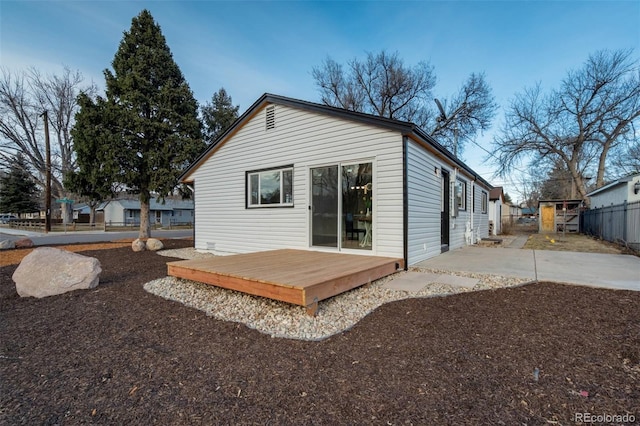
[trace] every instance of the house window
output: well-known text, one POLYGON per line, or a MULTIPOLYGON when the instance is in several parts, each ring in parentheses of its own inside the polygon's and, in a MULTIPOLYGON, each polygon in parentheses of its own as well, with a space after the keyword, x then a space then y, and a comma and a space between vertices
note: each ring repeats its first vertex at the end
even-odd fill
POLYGON ((457 179, 455 187, 455 198, 457 206, 459 210, 466 210, 466 182, 458 180, 457 179))
POLYGON ((293 206, 293 166, 257 171, 247 172, 247 205, 252 208, 259 207, 293 206))
POLYGON ((486 214, 488 210, 488 195, 487 193, 483 191, 482 193, 481 200, 481 205, 482 213, 486 214))

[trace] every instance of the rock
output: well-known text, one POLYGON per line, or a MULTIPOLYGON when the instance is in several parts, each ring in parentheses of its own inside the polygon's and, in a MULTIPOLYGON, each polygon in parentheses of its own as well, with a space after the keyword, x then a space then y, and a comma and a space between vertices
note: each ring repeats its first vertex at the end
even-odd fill
POLYGON ((132 242, 132 250, 135 252, 140 252, 145 250, 146 248, 145 242, 144 241, 140 239, 137 239, 132 242))
POLYGON ((50 247, 42 247, 36 249, 24 258, 14 273, 12 278, 16 284, 17 293, 22 297, 35 297, 40 298, 60 294, 74 290, 95 288, 99 282, 99 274, 102 272, 100 262, 95 258, 85 256, 50 247))
POLYGON ((146 246, 147 250, 151 251, 155 251, 162 250, 164 246, 163 247, 163 243, 159 240, 154 238, 149 238, 146 242, 146 246))
POLYGON ((34 244, 32 240, 28 238, 24 238, 15 241, 15 248, 30 248, 34 246, 34 244))
POLYGON ((14 241, 10 240, 2 240, 4 241, 0 241, 0 250, 12 249, 15 248, 15 244, 14 241))

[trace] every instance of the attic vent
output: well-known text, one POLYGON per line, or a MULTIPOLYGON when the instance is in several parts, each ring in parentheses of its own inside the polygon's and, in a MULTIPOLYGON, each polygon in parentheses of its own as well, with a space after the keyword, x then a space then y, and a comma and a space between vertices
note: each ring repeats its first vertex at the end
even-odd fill
POLYGON ((266 130, 274 129, 275 127, 275 105, 271 105, 266 107, 266 130))

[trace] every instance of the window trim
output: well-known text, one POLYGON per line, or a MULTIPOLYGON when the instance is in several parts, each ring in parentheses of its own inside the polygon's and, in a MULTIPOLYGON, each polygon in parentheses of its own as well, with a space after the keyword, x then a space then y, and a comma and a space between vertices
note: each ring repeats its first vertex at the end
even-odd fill
POLYGON ((245 172, 245 208, 248 209, 275 208, 289 208, 294 207, 293 186, 293 180, 294 168, 293 164, 275 167, 252 170, 245 172), (278 170, 280 173, 280 203, 260 204, 261 199, 258 196, 258 204, 251 204, 251 176, 256 175, 260 176, 261 173, 269 172, 273 172, 278 170), (291 189, 291 202, 288 203, 284 202, 283 197, 285 196, 283 188, 284 183, 283 172, 290 169, 292 178, 291 181, 292 188, 291 189))
POLYGON ((481 200, 481 213, 483 214, 487 214, 488 212, 488 206, 489 202, 488 198, 488 194, 486 191, 482 191, 481 200))
POLYGON ((458 210, 462 211, 466 211, 467 209, 467 182, 461 179, 456 179, 456 184, 455 186, 456 190, 454 193, 454 197, 456 197, 457 193, 458 184, 461 184, 462 190, 461 189, 460 203, 456 202, 458 210))

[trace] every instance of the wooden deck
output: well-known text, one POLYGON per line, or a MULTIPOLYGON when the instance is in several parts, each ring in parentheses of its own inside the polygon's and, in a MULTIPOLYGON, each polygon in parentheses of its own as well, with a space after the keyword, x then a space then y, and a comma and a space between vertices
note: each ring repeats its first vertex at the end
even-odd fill
POLYGON ((278 250, 190 260, 168 262, 168 274, 172 276, 209 284, 224 288, 286 302, 307 307, 308 314, 315 315, 318 302, 391 274, 404 266, 403 259, 381 257, 285 249, 278 250))

